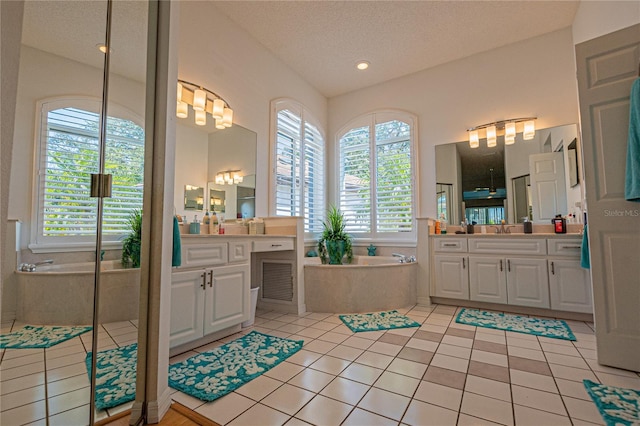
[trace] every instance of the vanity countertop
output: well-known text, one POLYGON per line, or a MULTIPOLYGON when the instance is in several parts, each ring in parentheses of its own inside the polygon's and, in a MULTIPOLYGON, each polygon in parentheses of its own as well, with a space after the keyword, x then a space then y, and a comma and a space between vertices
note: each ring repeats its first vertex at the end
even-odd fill
POLYGON ((549 233, 533 233, 529 234, 519 233, 501 234, 489 233, 481 234, 483 233, 465 234, 446 233, 448 234, 430 234, 429 237, 444 238, 460 237, 479 238, 553 238, 582 238, 581 233, 567 233, 563 234, 549 233))

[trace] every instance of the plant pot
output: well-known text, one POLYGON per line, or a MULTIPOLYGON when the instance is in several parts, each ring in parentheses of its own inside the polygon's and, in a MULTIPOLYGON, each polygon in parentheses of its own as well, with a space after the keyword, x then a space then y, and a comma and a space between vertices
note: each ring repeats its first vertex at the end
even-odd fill
POLYGON ((345 254, 345 240, 338 240, 336 241, 325 241, 325 243, 329 259, 329 264, 335 264, 339 265, 342 264, 342 259, 345 254))

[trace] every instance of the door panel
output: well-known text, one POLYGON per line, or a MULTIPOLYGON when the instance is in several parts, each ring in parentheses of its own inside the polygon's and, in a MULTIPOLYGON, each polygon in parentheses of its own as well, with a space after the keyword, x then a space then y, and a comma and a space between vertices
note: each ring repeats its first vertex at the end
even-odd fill
POLYGON ((466 268, 467 258, 464 256, 442 255, 434 255, 435 273, 435 283, 434 296, 469 300, 469 276, 466 268))
POLYGON ((631 86, 638 75, 638 65, 640 61, 640 24, 576 45, 576 56, 582 132, 591 270, 598 363, 640 372, 640 310, 637 305, 640 298, 640 263, 637 256, 640 251, 640 204, 624 201, 624 179, 629 119, 629 98, 631 86))
POLYGON ((204 324, 204 334, 212 333, 237 324, 249 318, 250 302, 250 268, 247 262, 247 264, 213 268, 211 284, 207 289, 206 296, 204 324))
POLYGON ((593 312, 591 289, 591 284, 589 279, 589 275, 586 269, 581 268, 579 260, 549 260, 549 278, 550 298, 551 308, 555 310, 589 313, 593 312))
POLYGON ((552 153, 533 154, 529 156, 529 166, 533 203, 533 222, 543 221, 548 223, 557 214, 561 214, 567 211, 566 198, 566 190, 564 166, 564 161, 562 152, 550 152, 552 153))
POLYGON ((499 303, 507 303, 507 299, 506 276, 504 270, 505 263, 503 259, 469 256, 469 276, 470 298, 472 300, 499 303))
POLYGON ((170 347, 172 347, 195 340, 203 336, 203 319, 204 297, 205 291, 202 286, 206 281, 206 270, 196 270, 198 271, 178 272, 172 272, 171 291, 170 347))
POLYGON ((511 258, 507 260, 507 285, 508 303, 510 304, 543 308, 548 308, 550 307, 547 271, 547 263, 545 259, 535 259, 511 258))

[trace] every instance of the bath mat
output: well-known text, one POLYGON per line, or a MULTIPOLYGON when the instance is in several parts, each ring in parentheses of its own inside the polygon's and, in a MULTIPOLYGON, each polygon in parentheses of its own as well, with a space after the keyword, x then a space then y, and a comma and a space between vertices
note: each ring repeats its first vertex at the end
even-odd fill
POLYGON ((26 325, 23 328, 12 333, 0 336, 0 349, 20 349, 47 348, 63 342, 91 330, 92 326, 36 326, 26 325))
POLYGON ((536 335, 545 337, 575 341, 576 339, 566 322, 562 320, 544 319, 536 318, 471 309, 462 309, 456 318, 456 322, 476 326, 536 335))
POLYGON ((354 332, 359 332, 383 330, 412 327, 419 327, 420 324, 405 316, 400 314, 395 310, 391 311, 360 314, 340 315, 339 317, 344 324, 354 332))
MULTIPOLYGON (((134 400, 136 389, 137 345, 137 343, 114 349, 98 352, 96 366, 96 408, 100 410, 114 407, 127 402, 134 400)), ((91 380, 91 372, 92 352, 88 352, 85 359, 86 368, 91 380)))
POLYGON ((608 426, 620 425, 628 426, 640 424, 640 390, 628 389, 600 384, 584 379, 583 383, 588 393, 596 405, 600 413, 608 426))
POLYGON ((229 393, 274 367, 301 349, 304 341, 297 341, 268 335, 253 331, 243 337, 207 352, 196 355, 184 361, 169 366, 169 386, 195 397, 204 401, 212 401, 229 393))

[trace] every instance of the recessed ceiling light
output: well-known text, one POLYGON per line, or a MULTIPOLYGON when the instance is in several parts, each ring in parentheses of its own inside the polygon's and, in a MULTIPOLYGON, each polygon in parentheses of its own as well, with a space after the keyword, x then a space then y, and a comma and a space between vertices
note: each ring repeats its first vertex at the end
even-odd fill
POLYGON ((370 63, 367 61, 359 61, 356 65, 357 69, 361 70, 365 70, 369 67, 370 63))

